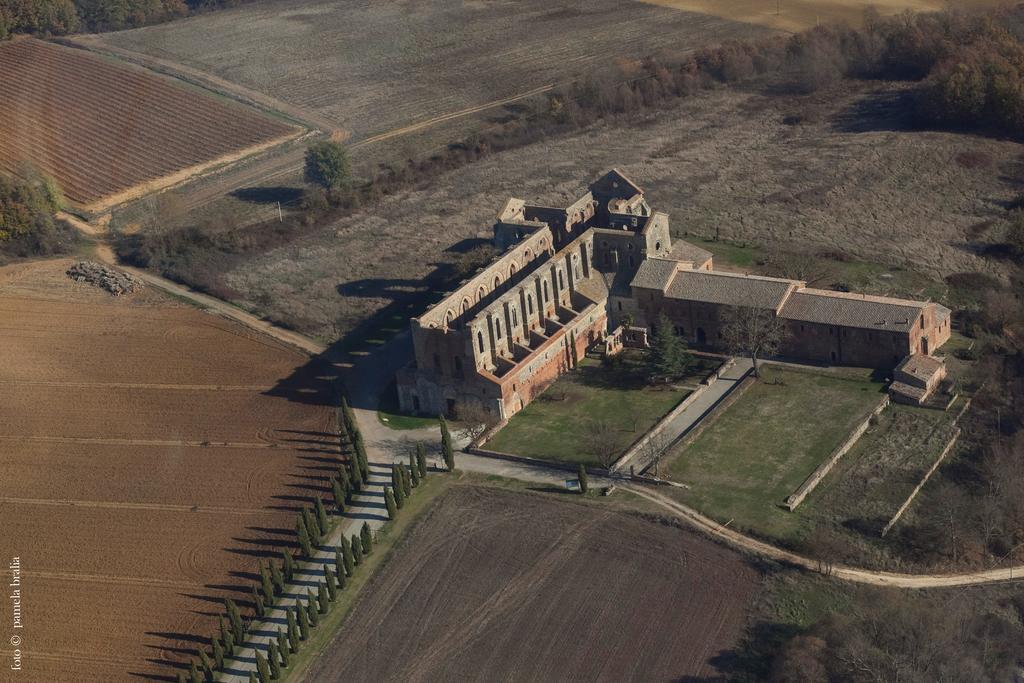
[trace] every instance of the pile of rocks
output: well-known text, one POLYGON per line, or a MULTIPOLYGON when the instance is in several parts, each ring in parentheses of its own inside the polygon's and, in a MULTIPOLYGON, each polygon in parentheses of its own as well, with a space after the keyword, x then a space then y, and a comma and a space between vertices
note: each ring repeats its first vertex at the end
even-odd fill
POLYGON ((91 261, 80 261, 71 266, 67 271, 67 275, 77 282, 83 282, 98 286, 116 296, 132 293, 139 290, 143 287, 143 282, 129 274, 121 272, 103 264, 91 261))

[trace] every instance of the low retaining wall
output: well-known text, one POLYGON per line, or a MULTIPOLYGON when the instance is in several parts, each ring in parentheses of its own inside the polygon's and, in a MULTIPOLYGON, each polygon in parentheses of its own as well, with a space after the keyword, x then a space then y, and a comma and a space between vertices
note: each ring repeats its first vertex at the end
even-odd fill
POLYGON ((794 510, 817 486, 836 464, 857 442, 870 426, 871 420, 889 405, 890 399, 887 394, 876 407, 861 424, 856 427, 849 437, 833 451, 831 455, 802 483, 798 489, 785 500, 784 507, 790 511, 794 510))
POLYGON ((723 399, 713 406, 710 412, 692 429, 681 437, 674 447, 677 452, 688 446, 694 441, 709 427, 714 424, 718 416, 726 412, 756 381, 751 371, 747 373, 723 399))
POLYGON ((955 445, 960 435, 962 430, 957 428, 950 440, 941 452, 939 456, 907 499, 900 507, 892 518, 885 526, 882 530, 881 535, 884 538, 890 530, 897 522, 908 508, 930 478, 938 468, 955 445))
POLYGON ((658 421, 646 434, 642 436, 630 446, 624 454, 611 465, 608 471, 615 472, 627 466, 642 450, 651 440, 663 431, 667 424, 687 408, 712 385, 717 382, 721 374, 729 369, 735 363, 735 359, 730 359, 711 372, 701 381, 701 385, 658 421))

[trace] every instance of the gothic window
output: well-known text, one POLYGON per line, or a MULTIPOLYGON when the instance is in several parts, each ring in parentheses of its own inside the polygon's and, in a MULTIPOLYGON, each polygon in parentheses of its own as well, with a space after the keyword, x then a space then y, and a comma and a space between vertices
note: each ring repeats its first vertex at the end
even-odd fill
POLYGON ((528 296, 526 297, 527 303, 528 313, 533 315, 534 310, 532 301, 532 297, 528 296))
POLYGON ((477 336, 479 351, 482 354, 485 350, 484 336, 481 331, 478 331, 477 336))
POLYGON ((549 300, 549 290, 547 281, 545 280, 543 283, 543 293, 544 303, 547 303, 549 300))
POLYGON ((564 276, 564 274, 562 271, 558 271, 558 280, 560 290, 565 288, 564 276))

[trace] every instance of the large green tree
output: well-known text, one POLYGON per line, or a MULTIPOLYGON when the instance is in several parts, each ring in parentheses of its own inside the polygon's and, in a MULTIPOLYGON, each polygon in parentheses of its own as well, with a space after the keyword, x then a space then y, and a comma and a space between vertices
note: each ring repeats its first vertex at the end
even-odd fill
POLYGON ((328 190, 334 190, 346 187, 350 180, 348 159, 346 149, 341 143, 333 141, 322 141, 310 145, 307 150, 305 160, 305 178, 308 183, 316 185, 328 190))
POLYGON ((665 314, 661 314, 655 329, 651 345, 647 355, 648 370, 651 377, 657 379, 672 380, 677 378, 684 373, 692 358, 682 337, 676 334, 671 321, 665 314))

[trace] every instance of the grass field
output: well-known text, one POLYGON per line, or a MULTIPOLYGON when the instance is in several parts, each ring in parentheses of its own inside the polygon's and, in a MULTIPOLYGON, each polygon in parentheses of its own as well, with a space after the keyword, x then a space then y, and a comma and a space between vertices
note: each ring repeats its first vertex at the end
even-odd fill
POLYGON ((19 39, 0 45, 0 87, 5 95, 0 101, 0 171, 17 172, 21 164, 30 162, 55 178, 68 200, 85 211, 94 211, 180 181, 205 168, 227 162, 297 135, 299 129, 240 105, 208 95, 164 77, 77 50, 32 39, 19 39))
POLYGON ((681 499, 721 521, 733 520, 735 526, 778 537, 791 536, 800 530, 802 517, 782 510, 780 505, 850 433, 881 400, 883 384, 870 380, 868 372, 821 373, 769 366, 762 369, 762 378, 721 414, 688 446, 681 449, 668 464, 669 478, 692 487, 679 493, 681 499))
POLYGON ((577 370, 562 376, 540 396, 513 417, 505 427, 485 445, 489 449, 521 455, 567 462, 581 462, 596 466, 604 466, 592 451, 595 446, 590 436, 596 423, 611 426, 610 433, 601 433, 602 439, 610 440, 609 452, 621 453, 691 392, 690 387, 712 368, 707 361, 695 361, 690 376, 674 386, 648 386, 642 362, 631 356, 620 367, 606 368, 597 360, 585 359, 577 370))
POLYGON ((361 0, 339 4, 322 0, 293 0, 281 2, 257 2, 180 21, 102 36, 104 43, 182 63, 306 109, 353 133, 353 141, 468 110, 568 79, 614 55, 633 59, 670 46, 692 48, 707 42, 766 33, 761 27, 634 1, 598 0, 584 4, 570 0, 466 3, 455 0, 431 0, 413 3, 384 3, 361 0))
POLYGON ((747 610, 761 582, 757 570, 735 554, 688 531, 597 504, 581 504, 574 495, 547 496, 480 486, 455 486, 396 547, 393 558, 372 579, 324 655, 312 666, 306 679, 312 683, 425 680, 452 681, 586 680, 601 681, 711 680, 719 678, 718 659, 735 648, 746 621, 747 610), (618 645, 642 643, 626 655, 594 656, 596 652, 612 653, 618 645))

